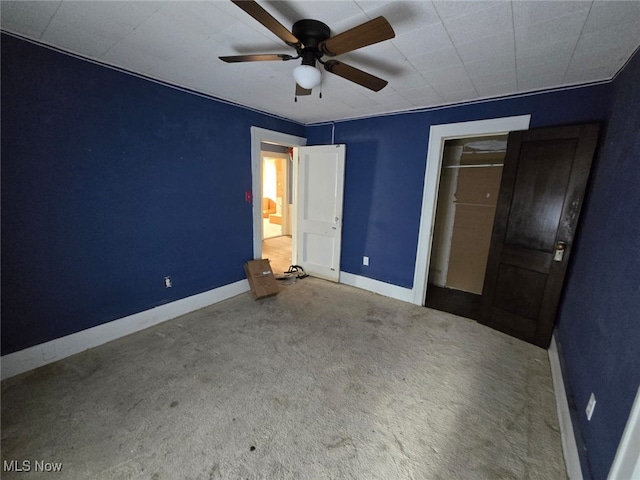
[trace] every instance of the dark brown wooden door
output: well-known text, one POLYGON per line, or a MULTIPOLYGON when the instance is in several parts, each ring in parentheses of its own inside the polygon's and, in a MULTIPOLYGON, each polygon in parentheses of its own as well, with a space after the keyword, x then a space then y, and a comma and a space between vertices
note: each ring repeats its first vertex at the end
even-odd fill
POLYGON ((599 126, 591 124, 537 129, 510 133, 509 137, 483 291, 481 323, 544 348, 549 346, 565 275, 592 160, 596 146, 599 126))

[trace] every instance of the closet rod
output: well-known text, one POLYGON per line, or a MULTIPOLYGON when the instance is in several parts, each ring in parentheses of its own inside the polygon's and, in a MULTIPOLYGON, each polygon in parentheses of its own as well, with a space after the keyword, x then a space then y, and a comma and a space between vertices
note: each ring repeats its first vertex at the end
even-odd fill
POLYGON ((503 163, 499 163, 497 164, 484 164, 462 165, 458 165, 444 166, 441 168, 447 168, 451 169, 460 168, 468 168, 489 167, 501 167, 505 165, 503 163))

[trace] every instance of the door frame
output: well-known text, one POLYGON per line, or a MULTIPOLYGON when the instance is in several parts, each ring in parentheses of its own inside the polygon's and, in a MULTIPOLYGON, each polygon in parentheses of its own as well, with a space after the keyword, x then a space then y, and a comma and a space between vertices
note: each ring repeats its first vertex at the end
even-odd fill
POLYGON ((484 136, 508 133, 517 130, 527 130, 530 124, 531 114, 516 116, 439 125, 432 125, 430 129, 425 172, 417 251, 416 257, 412 295, 412 303, 422 306, 425 304, 429 266, 432 246, 434 225, 444 145, 446 140, 457 138, 484 136))
MULTIPOLYGON (((261 142, 295 147, 296 146, 305 146, 307 142, 306 138, 283 133, 254 126, 250 129, 251 133, 251 159, 252 181, 252 203, 253 225, 253 253, 254 259, 258 259, 262 258, 262 238, 263 234, 262 215, 262 173, 261 142)), ((292 228, 292 235, 296 234, 292 228)))
POLYGON ((624 480, 630 478, 637 478, 640 473, 640 456, 639 452, 640 442, 640 387, 639 387, 633 404, 621 439, 608 476, 608 480, 624 480))

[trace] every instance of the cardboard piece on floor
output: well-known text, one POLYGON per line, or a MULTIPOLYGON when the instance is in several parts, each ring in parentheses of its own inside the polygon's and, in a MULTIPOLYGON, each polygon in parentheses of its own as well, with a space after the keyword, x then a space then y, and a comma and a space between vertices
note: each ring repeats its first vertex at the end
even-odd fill
POLYGON ((268 259, 259 259, 246 262, 244 267, 252 294, 256 300, 262 298, 275 295, 279 293, 279 287, 273 273, 268 259))

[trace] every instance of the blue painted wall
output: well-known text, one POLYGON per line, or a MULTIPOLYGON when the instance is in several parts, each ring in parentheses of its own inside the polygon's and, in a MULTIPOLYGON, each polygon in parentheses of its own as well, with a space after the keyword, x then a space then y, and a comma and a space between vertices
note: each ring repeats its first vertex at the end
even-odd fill
POLYGON ((417 246, 429 131, 431 125, 469 121, 516 115, 531 114, 531 127, 606 120, 610 98, 610 84, 507 99, 482 102, 476 104, 348 121, 335 122, 335 126, 328 124, 307 127, 308 145, 331 143, 332 132, 336 143, 347 143, 347 157, 345 179, 344 217, 341 270, 407 288, 412 288, 417 246), (371 257, 369 266, 362 266, 362 259, 365 255, 371 257))
POLYGON ((251 191, 250 129, 252 125, 303 136, 304 126, 181 91, 47 49, 3 34, 2 39, 2 138, 2 351, 3 355, 245 278, 243 263, 252 257, 252 206, 244 200, 244 191, 251 191), (173 288, 165 289, 163 276, 172 278, 173 288))
POLYGON ((591 175, 591 186, 581 219, 581 226, 573 254, 573 263, 568 276, 565 293, 558 321, 557 338, 562 356, 565 378, 574 412, 574 427, 580 436, 583 470, 591 473, 594 479, 606 479, 640 382, 640 52, 633 59, 613 83, 613 95, 609 119, 596 164, 591 175), (585 410, 589 397, 593 391, 597 401, 592 420, 587 422, 585 410))

